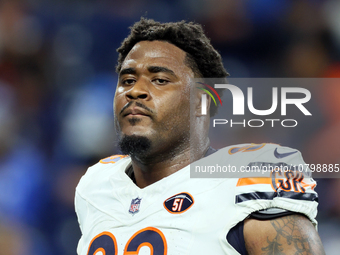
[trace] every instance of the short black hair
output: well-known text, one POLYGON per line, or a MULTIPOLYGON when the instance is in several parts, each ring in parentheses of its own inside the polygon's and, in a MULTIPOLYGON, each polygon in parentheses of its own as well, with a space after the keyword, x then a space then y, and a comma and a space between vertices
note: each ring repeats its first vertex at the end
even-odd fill
MULTIPOLYGON (((141 41, 154 41, 152 40, 166 41, 186 52, 186 63, 193 71, 197 77, 206 78, 224 78, 229 75, 223 65, 221 56, 213 47, 205 34, 201 25, 196 23, 183 21, 177 22, 161 23, 150 19, 140 18, 142 19, 129 28, 131 29, 130 35, 125 39, 117 50, 119 54, 116 69, 118 74, 126 57, 135 44, 141 41)), ((217 112, 217 106, 211 103, 210 110, 210 116, 214 116, 217 112)), ((219 93, 221 95, 220 90, 219 93)))

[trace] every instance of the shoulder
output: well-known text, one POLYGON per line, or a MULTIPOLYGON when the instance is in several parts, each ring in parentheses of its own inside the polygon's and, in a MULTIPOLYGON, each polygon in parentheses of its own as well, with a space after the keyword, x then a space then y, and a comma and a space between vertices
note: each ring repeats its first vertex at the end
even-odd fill
POLYGON ((305 167, 305 163, 301 154, 298 150, 276 144, 241 144, 227 147, 221 150, 220 157, 223 156, 223 161, 238 166, 237 173, 233 176, 238 178, 235 188, 235 206, 247 215, 257 211, 272 208, 278 208, 306 215, 316 225, 315 219, 317 212, 318 196, 315 190, 316 184, 315 180, 311 177, 310 172, 305 167))
POLYGON ((103 205, 110 203, 108 199, 112 191, 112 185, 110 181, 112 177, 120 178, 119 171, 124 172, 125 166, 129 164, 131 158, 121 155, 114 155, 101 160, 96 164, 88 168, 86 172, 82 177, 79 182, 76 188, 75 197, 75 208, 78 218, 82 232, 87 225, 91 222, 86 220, 88 216, 89 210, 90 205, 100 209, 102 204, 103 205))
MULTIPOLYGON (((212 174, 217 178, 227 178, 245 176, 253 176, 260 177, 259 173, 263 175, 266 169, 273 169, 282 168, 290 170, 291 169, 303 168, 305 165, 301 154, 298 150, 276 144, 265 143, 259 144, 255 144, 244 144, 234 145, 223 148, 212 154, 198 161, 192 163, 192 165, 202 177, 207 177, 212 174), (209 173, 204 174, 204 170, 209 173)), ((270 174, 268 170, 266 174, 270 174)))
POLYGON ((86 188, 90 185, 94 185, 99 182, 106 179, 106 180, 112 175, 120 171, 124 171, 126 167, 130 162, 130 157, 129 157, 125 155, 112 155, 112 156, 101 159, 99 162, 92 166, 88 168, 85 174, 83 175, 78 184, 76 190, 78 190, 86 188))
MULTIPOLYGON (((236 168, 237 172, 242 172, 242 176, 248 175, 255 176, 259 176, 259 172, 265 178, 265 174, 269 174, 271 170, 279 170, 280 169, 288 171, 302 170, 306 170, 307 165, 304 161, 301 153, 299 150, 277 144, 265 143, 259 144, 255 144, 242 144, 229 146, 222 149, 211 156, 216 157, 211 160, 217 160, 222 164, 228 163, 236 168)), ((308 171, 300 171, 310 176, 309 168, 308 171)))
POLYGON ((103 173, 118 171, 123 167, 124 163, 129 162, 130 162, 130 157, 126 155, 113 155, 108 157, 107 157, 100 160, 99 162, 92 166, 88 168, 87 173, 86 171, 85 176, 88 175, 95 175, 103 173))
POLYGON ((280 144, 267 143, 257 144, 252 143, 248 144, 242 144, 229 146, 221 149, 230 156, 246 158, 244 157, 252 158, 256 158, 257 160, 270 161, 276 162, 279 161, 290 161, 293 159, 298 159, 302 161, 302 157, 301 152, 297 150, 292 148, 279 145, 280 144))

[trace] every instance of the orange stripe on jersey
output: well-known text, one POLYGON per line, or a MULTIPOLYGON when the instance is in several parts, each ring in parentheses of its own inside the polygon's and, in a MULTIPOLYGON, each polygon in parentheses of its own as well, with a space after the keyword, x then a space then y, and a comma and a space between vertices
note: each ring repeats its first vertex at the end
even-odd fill
POLYGON ((313 191, 316 186, 316 183, 312 184, 305 184, 303 181, 303 185, 305 185, 305 187, 310 186, 313 191))
POLYGON ((267 177, 255 177, 251 178, 240 178, 238 181, 237 186, 244 186, 258 184, 271 184, 272 182, 271 178, 267 177))
POLYGON ((245 146, 239 147, 233 147, 229 149, 228 153, 231 155, 232 155, 238 152, 247 152, 256 151, 262 148, 267 144, 265 143, 259 144, 255 144, 253 143, 245 146))
POLYGON ((100 160, 99 162, 103 164, 114 163, 115 163, 121 159, 129 156, 127 155, 114 155, 109 157, 108 157, 100 160))

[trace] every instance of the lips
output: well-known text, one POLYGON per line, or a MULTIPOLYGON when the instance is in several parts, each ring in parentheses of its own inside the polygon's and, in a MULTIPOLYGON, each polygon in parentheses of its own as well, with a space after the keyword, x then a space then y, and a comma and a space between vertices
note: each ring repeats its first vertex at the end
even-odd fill
POLYGON ((130 116, 149 116, 147 117, 151 116, 146 112, 147 111, 138 107, 131 107, 133 108, 128 108, 123 111, 122 113, 123 117, 130 116))

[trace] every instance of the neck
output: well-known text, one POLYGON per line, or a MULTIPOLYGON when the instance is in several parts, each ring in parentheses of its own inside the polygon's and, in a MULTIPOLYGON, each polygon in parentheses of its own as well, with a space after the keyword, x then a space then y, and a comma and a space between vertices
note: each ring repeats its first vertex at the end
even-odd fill
POLYGON ((148 157, 152 160, 140 160, 137 158, 132 156, 132 165, 137 186, 143 188, 156 182, 163 178, 168 176, 187 166, 192 162, 198 160, 204 156, 209 147, 209 139, 203 144, 196 146, 192 146, 196 149, 188 148, 179 150, 175 153, 168 153, 169 157, 162 157, 162 155, 156 155, 148 157))

